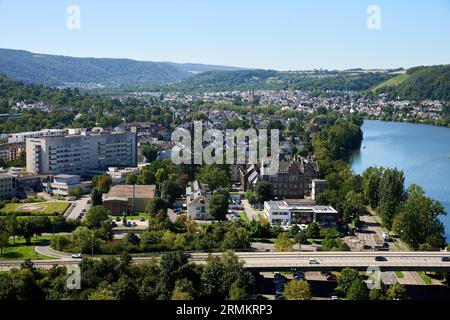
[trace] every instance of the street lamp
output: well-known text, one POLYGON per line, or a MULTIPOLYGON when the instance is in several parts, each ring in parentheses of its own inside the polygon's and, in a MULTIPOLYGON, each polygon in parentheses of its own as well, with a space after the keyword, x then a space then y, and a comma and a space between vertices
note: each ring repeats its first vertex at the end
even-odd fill
POLYGON ((94 255, 94 234, 92 234, 91 237, 91 257, 95 256, 94 255))

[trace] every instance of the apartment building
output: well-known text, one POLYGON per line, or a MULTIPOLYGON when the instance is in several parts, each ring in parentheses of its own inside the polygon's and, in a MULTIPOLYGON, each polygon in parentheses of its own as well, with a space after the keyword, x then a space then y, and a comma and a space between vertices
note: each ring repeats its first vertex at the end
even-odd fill
POLYGON ((186 201, 187 213, 189 217, 195 220, 212 220, 213 218, 209 213, 209 209, 208 207, 211 194, 206 191, 206 187, 201 184, 197 181, 194 181, 190 186, 186 188, 186 201))
POLYGON ((64 129, 44 129, 44 130, 32 132, 28 132, 14 133, 9 135, 8 140, 9 143, 22 143, 26 142, 26 139, 30 138, 34 138, 51 137, 64 136, 68 130, 64 129))
POLYGON ((16 177, 8 173, 0 172, 0 200, 8 200, 16 196, 17 194, 17 181, 16 177))
POLYGON ((0 158, 2 158, 8 161, 13 161, 17 160, 22 152, 23 150, 24 152, 26 147, 25 143, 21 142, 19 143, 12 143, 4 144, 0 145, 0 158))
POLYGON ((27 161, 27 172, 46 174, 63 174, 84 176, 89 174, 91 170, 107 170, 108 167, 133 167, 137 165, 137 154, 136 135, 128 132, 114 133, 104 132, 96 134, 92 134, 88 131, 78 135, 69 135, 61 137, 47 137, 28 139, 26 143, 27 161))
POLYGON ((299 200, 271 201, 265 202, 264 207, 264 213, 270 224, 275 225, 287 224, 290 225, 300 225, 302 224, 307 225, 313 222, 317 222, 323 227, 335 227, 338 220, 338 212, 330 206, 322 206, 316 205, 316 201, 301 199, 299 200))

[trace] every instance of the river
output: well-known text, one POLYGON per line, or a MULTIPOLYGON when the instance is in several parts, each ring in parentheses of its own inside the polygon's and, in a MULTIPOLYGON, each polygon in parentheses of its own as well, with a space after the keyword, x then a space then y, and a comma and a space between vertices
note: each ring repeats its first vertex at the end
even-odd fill
POLYGON ((414 183, 423 187, 428 196, 440 201, 449 214, 441 219, 446 227, 446 238, 450 240, 450 128, 438 127, 408 123, 390 122, 371 120, 366 120, 362 128, 364 135, 361 150, 355 153, 350 160, 354 172, 360 174, 367 168, 371 166, 395 167, 404 170, 406 187, 414 183))

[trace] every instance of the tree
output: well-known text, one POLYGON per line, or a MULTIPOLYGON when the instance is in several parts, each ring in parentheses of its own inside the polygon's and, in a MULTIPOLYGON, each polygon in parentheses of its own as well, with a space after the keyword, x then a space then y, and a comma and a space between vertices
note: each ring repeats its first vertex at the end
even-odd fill
POLYGON ((409 297, 405 288, 402 284, 398 283, 394 283, 387 291, 387 298, 390 300, 405 300, 409 299, 409 297))
POLYGON ((379 191, 379 202, 378 211, 383 221, 383 224, 390 230, 392 226, 394 218, 400 210, 401 205, 404 199, 404 176, 403 171, 395 169, 386 169, 383 173, 380 183, 378 193, 379 191))
POLYGON ((163 168, 161 168, 157 170, 155 175, 157 184, 160 187, 164 181, 166 181, 168 179, 168 175, 167 171, 163 168))
POLYGON ((293 280, 289 282, 288 282, 285 287, 285 291, 284 295, 287 300, 310 300, 312 299, 312 295, 310 285, 305 281, 293 280))
POLYGON ((364 206, 363 197, 361 193, 357 193, 353 190, 352 190, 347 193, 343 205, 343 221, 347 223, 349 223, 352 221, 359 220, 359 217, 363 210, 364 210, 364 206))
POLYGON ((289 252, 293 251, 294 242, 289 236, 287 233, 284 232, 280 234, 274 242, 275 250, 277 252, 289 252))
POLYGON ((351 284, 347 292, 346 297, 347 300, 368 300, 369 296, 369 291, 366 285, 362 280, 363 279, 355 279, 351 284))
POLYGON ((0 233, 0 255, 3 255, 3 249, 7 247, 9 245, 9 241, 10 235, 6 230, 1 230, 0 233))
POLYGON ((342 270, 342 272, 338 275, 337 280, 337 284, 336 291, 340 292, 346 296, 350 288, 355 281, 362 281, 362 279, 357 270, 349 268, 346 268, 342 270))
POLYGON ((161 190, 161 197, 166 200, 169 204, 169 205, 173 205, 173 204, 177 198, 178 198, 183 194, 183 190, 179 183, 176 182, 171 180, 167 180, 162 183, 161 190))
POLYGON ((149 144, 144 144, 141 148, 141 153, 145 158, 148 163, 150 163, 154 161, 156 161, 158 154, 158 150, 153 146, 149 144))
POLYGON ((128 185, 136 185, 138 182, 138 176, 136 175, 137 174, 131 173, 127 175, 125 184, 128 185))
POLYGON ((444 226, 438 218, 442 215, 446 215, 445 210, 440 203, 426 196, 423 189, 416 185, 411 185, 407 192, 407 199, 399 215, 396 219, 394 225, 395 230, 403 240, 416 249, 422 244, 428 243, 432 248, 439 249, 444 246, 445 242, 444 234, 445 230, 444 226))
POLYGON ((102 226, 102 222, 110 220, 109 219, 109 212, 105 207, 101 206, 95 206, 90 208, 86 215, 85 223, 88 228, 90 229, 94 229, 99 228, 102 226))
POLYGON ((68 192, 68 195, 71 197, 76 197, 77 199, 81 198, 83 192, 81 187, 78 187, 74 188, 68 192))
POLYGON ((98 188, 96 187, 92 190, 91 194, 90 199, 91 197, 91 202, 92 206, 100 206, 103 204, 102 199, 102 194, 98 188))
POLYGON ((13 215, 8 215, 6 219, 6 229, 11 236, 13 237, 13 244, 15 244, 15 239, 19 232, 19 224, 18 219, 16 214, 11 214, 13 215))
POLYGON ((309 239, 318 239, 320 236, 321 227, 320 226, 317 222, 313 222, 309 224, 307 230, 306 229, 306 234, 309 239))
POLYGON ((100 192, 103 193, 108 193, 112 184, 112 180, 111 176, 107 175, 102 175, 104 176, 97 176, 92 179, 92 181, 95 187, 97 187, 100 192))
POLYGON ((168 205, 167 201, 162 198, 158 197, 154 197, 156 198, 152 198, 148 203, 146 209, 146 213, 147 213, 153 216, 156 216, 160 211, 167 212, 168 205))
POLYGON ((363 196, 366 204, 368 204, 374 209, 378 208, 379 202, 379 188, 383 171, 383 168, 371 167, 364 171, 362 178, 362 186, 363 196))
POLYGON ((226 216, 228 212, 229 203, 229 199, 228 198, 225 194, 216 192, 212 196, 209 202, 208 211, 209 209, 209 214, 215 218, 215 219, 220 221, 226 219, 226 216))
POLYGON ((267 201, 271 200, 272 192, 272 184, 269 182, 263 181, 256 183, 255 195, 256 193, 256 201, 259 203, 263 203, 267 201))
POLYGON ((209 165, 202 167, 202 168, 198 176, 198 178, 202 183, 207 184, 209 189, 213 192, 219 188, 225 188, 229 186, 230 180, 225 170, 223 170, 218 167, 209 165))
POLYGON ((239 286, 238 282, 236 282, 231 285, 229 292, 228 300, 237 301, 239 301, 248 300, 249 296, 245 290, 245 289, 239 287, 239 286))
POLYGON ((156 178, 153 172, 146 168, 144 168, 140 174, 139 177, 139 181, 138 181, 140 185, 152 185, 156 183, 156 178))
POLYGON ((124 237, 122 241, 126 244, 129 245, 139 245, 141 240, 140 239, 136 234, 132 232, 128 232, 124 237))
POLYGON ((180 279, 175 282, 175 287, 172 295, 171 300, 194 300, 195 292, 194 286, 193 285, 191 281, 187 279, 180 279))
POLYGON ((117 298, 112 290, 107 288, 100 288, 102 289, 98 289, 90 294, 88 298, 88 300, 99 300, 103 301, 112 300, 118 300, 118 298, 117 298))

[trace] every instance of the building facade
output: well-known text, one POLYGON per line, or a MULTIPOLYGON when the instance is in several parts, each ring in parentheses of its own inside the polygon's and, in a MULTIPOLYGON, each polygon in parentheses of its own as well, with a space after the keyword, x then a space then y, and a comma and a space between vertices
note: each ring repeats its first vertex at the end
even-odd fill
POLYGON ((25 151, 26 147, 25 143, 21 142, 19 143, 11 143, 0 145, 0 158, 2 158, 8 161, 14 161, 18 159, 23 151, 25 151))
POLYGON ((87 132, 80 135, 69 135, 61 137, 46 137, 35 139, 27 139, 26 145, 27 159, 27 171, 34 173, 52 174, 87 175, 90 170, 100 169, 105 170, 109 167, 135 167, 137 164, 137 156, 136 135, 132 133, 109 133, 91 134, 87 132))
POLYGON ((317 163, 314 159, 309 157, 307 158, 297 156, 293 158, 281 160, 279 163, 279 168, 278 173, 274 175, 270 175, 266 173, 266 168, 267 164, 262 164, 261 166, 251 165, 245 170, 241 170, 241 185, 245 191, 249 190, 254 191, 258 182, 263 181, 267 181, 271 183, 272 187, 272 197, 279 199, 300 199, 311 195, 312 180, 318 178, 319 172, 317 163))
POLYGON ((338 221, 338 212, 330 206, 320 206, 316 205, 315 201, 309 200, 288 200, 284 201, 269 201, 264 203, 264 213, 271 225, 280 225, 284 224, 291 225, 308 225, 313 222, 317 222, 323 227, 335 227, 338 221))
POLYGON ((8 200, 16 196, 17 194, 17 178, 11 174, 7 173, 0 172, 0 200, 8 200))
POLYGON ((212 220, 213 218, 209 213, 208 204, 209 206, 210 193, 206 191, 206 189, 197 181, 193 181, 190 187, 186 188, 186 203, 187 213, 189 217, 195 220, 212 220))
POLYGON ((148 203, 156 194, 156 185, 119 185, 117 186, 113 186, 103 200, 103 205, 113 214, 111 215, 120 216, 124 214, 124 213, 128 215, 132 214, 145 212, 148 203))
POLYGON ((48 184, 48 190, 51 194, 63 196, 69 196, 71 192, 79 188, 81 190, 81 194, 87 194, 91 192, 93 187, 92 182, 82 182, 80 176, 74 175, 57 175, 53 177, 53 182, 48 184))
POLYGON ((32 132, 28 132, 14 133, 9 135, 8 140, 9 143, 22 143, 26 142, 26 139, 31 138, 51 137, 64 136, 68 130, 64 129, 44 129, 44 130, 32 132))

